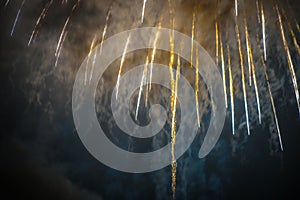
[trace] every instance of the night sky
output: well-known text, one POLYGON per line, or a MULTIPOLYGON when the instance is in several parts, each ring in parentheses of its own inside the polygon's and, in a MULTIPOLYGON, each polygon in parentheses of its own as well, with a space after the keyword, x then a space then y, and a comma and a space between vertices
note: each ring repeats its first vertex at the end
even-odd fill
MULTIPOLYGON (((141 26, 155 26, 160 16, 164 16, 164 26, 168 27, 168 2, 147 0, 144 24, 139 24, 142 1, 82 1, 74 12, 70 12, 76 0, 71 0, 64 3, 55 0, 38 28, 38 35, 29 47, 28 41, 38 17, 48 1, 41 0, 27 1, 21 11, 12 36, 11 32, 17 13, 22 1, 10 1, 5 8, 5 0, 0 3, 1 45, 0 55, 1 61, 0 75, 1 87, 0 93, 1 101, 0 169, 1 195, 3 199, 150 199, 172 199, 171 180, 171 167, 169 166, 157 171, 143 174, 132 174, 118 171, 105 166, 91 155, 81 142, 74 125, 72 113, 72 91, 76 73, 89 51, 91 42, 96 34, 101 36, 107 12, 111 5, 111 16, 108 26, 106 38, 122 31, 141 26), (55 50, 65 21, 71 15, 67 29, 68 32, 56 67, 55 50)), ((230 108, 228 109, 224 129, 217 144, 207 157, 199 160, 198 153, 209 121, 207 112, 203 113, 203 125, 190 148, 178 161, 176 199, 288 199, 295 195, 295 200, 299 195, 300 121, 293 87, 276 17, 272 3, 264 1, 267 21, 268 69, 271 87, 273 92, 284 149, 280 150, 277 134, 274 130, 274 120, 265 80, 259 57, 255 56, 255 63, 260 67, 257 77, 260 82, 262 117, 262 125, 257 124, 257 118, 254 91, 249 88, 249 104, 251 128, 251 136, 247 135, 243 106, 242 89, 236 88, 236 134, 232 136, 230 108)), ((196 28, 201 36, 198 41, 215 60, 214 16, 217 1, 179 1, 175 2, 178 25, 174 28, 189 35, 193 6, 197 4, 199 11, 199 24, 196 28)), ((129 137, 125 137, 111 120, 112 116, 109 99, 116 79, 117 68, 106 72, 105 82, 106 90, 100 95, 99 106, 99 122, 103 128, 114 142, 126 149, 130 142, 126 141, 129 137)), ((287 12, 296 35, 296 39, 300 42, 300 35, 295 26, 295 22, 300 21, 300 11, 299 2, 290 0, 289 4, 279 3, 287 12)), ((250 42, 255 43, 255 31, 258 29, 255 2, 245 1, 249 18, 250 34, 254 35, 250 42)), ((218 20, 225 25, 228 18, 230 22, 234 17, 234 1, 222 1, 218 20)), ((286 29, 286 35, 299 84, 300 84, 300 56, 293 44, 292 38, 286 29)), ((224 44, 236 45, 234 30, 229 24, 229 37, 224 44)), ((240 87, 240 71, 234 70, 234 83, 240 87)), ((127 64, 145 61, 131 58, 127 64)), ((233 63, 238 70, 238 57, 233 57, 233 63)), ((238 55, 234 46, 231 53, 238 55)), ((145 120, 141 118, 139 123, 145 124, 145 120)), ((164 131, 171 130, 167 124, 164 131)), ((166 54, 161 52, 163 61, 166 54)))

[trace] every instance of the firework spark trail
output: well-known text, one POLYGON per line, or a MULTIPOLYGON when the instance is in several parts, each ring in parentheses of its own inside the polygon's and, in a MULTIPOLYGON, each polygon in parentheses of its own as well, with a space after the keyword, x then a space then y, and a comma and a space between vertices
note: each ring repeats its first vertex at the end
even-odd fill
POLYGON ((235 15, 238 16, 238 0, 235 0, 235 15))
POLYGON ((258 22, 260 25, 261 22, 260 15, 259 2, 260 1, 256 0, 256 6, 257 16, 258 22))
POLYGON ((87 82, 87 77, 89 65, 90 57, 94 47, 96 39, 96 37, 95 35, 90 45, 89 53, 88 54, 87 59, 87 63, 85 67, 86 67, 85 74, 85 78, 84 83, 86 86, 87 82))
POLYGON ((244 8, 244 23, 245 29, 246 45, 247 55, 248 67, 249 83, 250 87, 252 85, 251 72, 251 66, 250 51, 251 45, 249 35, 248 29, 248 25, 246 17, 246 12, 244 8))
POLYGON ((69 23, 71 17, 73 13, 77 8, 78 7, 81 0, 76 0, 78 1, 74 4, 72 8, 71 13, 66 20, 63 28, 58 41, 56 50, 55 55, 56 59, 55 66, 56 68, 60 54, 60 52, 62 48, 64 41, 65 36, 66 38, 66 29, 69 23))
MULTIPOLYGON (((170 22, 170 26, 172 30, 169 35, 170 51, 169 70, 170 72, 171 86, 173 92, 175 89, 175 84, 173 72, 174 56, 174 28, 175 22, 173 6, 173 0, 168 0, 169 10, 170 22)), ((171 138, 171 151, 172 161, 171 165, 172 171, 172 189, 173 199, 175 199, 176 191, 176 171, 177 165, 176 167, 175 153, 174 148, 175 150, 176 136, 176 125, 175 123, 173 124, 172 122, 172 127, 171 138)), ((171 103, 170 107, 172 111, 172 109, 174 105, 174 95, 172 92, 171 97, 171 103)))
MULTIPOLYGON (((55 63, 55 67, 56 67, 58 63, 58 59, 60 56, 62 48, 62 44, 59 49, 58 50, 57 57, 55 63)), ((68 33, 68 31, 66 31, 62 39, 62 43, 64 42, 68 33)))
POLYGON ((149 58, 147 54, 146 61, 144 67, 144 68, 141 81, 139 91, 138 97, 136 110, 135 115, 135 120, 137 120, 139 111, 140 103, 141 96, 143 89, 143 85, 145 82, 146 77, 147 73, 147 67, 149 62, 149 58))
POLYGON ((266 32, 265 27, 266 29, 265 24, 265 20, 264 9, 262 1, 261 2, 261 14, 262 28, 263 42, 264 58, 265 62, 267 59, 267 55, 266 40, 266 32))
MULTIPOLYGON (((119 84, 120 79, 122 70, 124 64, 125 58, 127 51, 129 43, 131 38, 131 34, 129 34, 128 38, 127 38, 125 46, 123 52, 121 59, 120 66, 119 65, 119 70, 117 79, 116 88, 116 99, 118 98, 119 84)), ((148 60, 148 57, 147 58, 148 60)))
POLYGON ((300 55, 300 49, 297 39, 290 23, 286 14, 285 10, 282 8, 282 12, 284 16, 288 26, 290 34, 291 34, 293 41, 295 47, 299 55, 300 55))
POLYGON ((100 47, 100 56, 102 53, 102 48, 105 37, 107 30, 108 26, 108 22, 110 18, 111 14, 112 4, 107 12, 106 18, 105 21, 105 25, 102 32, 102 35, 100 47))
POLYGON ((7 0, 4 6, 5 7, 9 4, 10 0, 7 0))
POLYGON ((225 66, 224 53, 223 46, 222 35, 220 31, 220 52, 221 56, 222 70, 223 86, 224 93, 225 103, 226 108, 228 108, 227 92, 226 81, 226 75, 225 66))
MULTIPOLYGON (((293 20, 297 29, 297 30, 300 34, 300 27, 297 20, 296 19, 294 15, 293 16, 293 20)), ((286 0, 287 6, 288 4, 288 9, 291 10, 293 10, 289 2, 289 0, 286 0)))
POLYGON ((258 116, 259 120, 259 124, 261 124, 261 114, 260 101, 258 89, 256 76, 256 72, 254 63, 252 50, 251 43, 249 46, 250 55, 251 67, 253 80, 255 91, 256 98, 257 108, 258 116))
POLYGON ((193 57, 194 51, 193 53, 194 45, 194 39, 195 29, 196 13, 196 5, 194 8, 193 15, 192 24, 191 39, 191 48, 190 61, 191 59, 190 67, 194 66, 193 65, 193 57))
POLYGON ((33 37, 36 37, 38 32, 38 27, 42 19, 44 19, 50 7, 53 2, 53 0, 50 0, 43 9, 39 17, 36 22, 32 32, 30 38, 28 42, 28 47, 31 44, 33 37))
POLYGON ((196 108, 197 120, 198 128, 200 128, 200 121, 199 106, 199 102, 198 104, 199 98, 199 74, 198 70, 199 72, 198 66, 199 68, 199 62, 198 51, 198 47, 196 50, 196 63, 195 70, 196 68, 195 77, 195 94, 196 108))
MULTIPOLYGON (((275 105, 274 100, 271 89, 269 78, 267 71, 267 67, 263 57, 263 55, 264 54, 260 53, 260 59, 262 63, 264 70, 264 72, 267 84, 268 90, 269 95, 273 112, 275 122, 278 136, 279 141, 281 150, 283 151, 283 146, 282 142, 280 129, 279 126, 277 114, 275 105)), ((256 37, 258 47, 261 48, 258 35, 256 37)))
POLYGON ((219 32, 218 23, 216 19, 215 22, 215 38, 216 42, 215 40, 216 48, 215 46, 216 50, 216 64, 218 67, 219 57, 219 32))
POLYGON ((27 0, 23 0, 20 7, 19 8, 17 14, 15 18, 11 32, 11 37, 13 35, 15 28, 16 25, 18 21, 20 13, 26 1, 27 0))
POLYGON ((299 114, 299 119, 300 117, 300 104, 299 93, 297 81, 293 64, 290 53, 287 41, 286 40, 284 30, 280 13, 278 7, 278 5, 275 5, 278 17, 280 29, 281 31, 282 41, 283 39, 284 48, 286 52, 287 59, 290 72, 294 88, 294 90, 296 98, 299 114))
MULTIPOLYGON (((156 46, 158 39, 160 35, 159 30, 157 33, 156 31, 155 40, 154 38, 153 48, 151 56, 150 67, 149 83, 149 93, 151 89, 152 77, 153 65, 156 53, 156 48, 157 48, 156 46)), ((161 28, 161 24, 159 21, 158 28, 159 29, 161 28)))
POLYGON ((144 20, 144 16, 145 8, 147 0, 143 0, 143 6, 142 11, 141 22, 142 24, 144 20))
POLYGON ((240 36, 238 23, 237 18, 235 19, 236 23, 235 27, 237 39, 238 45, 239 55, 240 59, 240 63, 242 79, 242 84, 244 100, 245 112, 246 116, 247 130, 249 136, 250 134, 250 129, 249 120, 248 111, 247 98, 247 94, 245 80, 244 64, 243 57, 241 42, 240 36))
POLYGON ((233 80, 231 66, 231 62, 230 49, 228 43, 227 45, 227 52, 228 60, 227 58, 228 64, 229 75, 230 87, 230 93, 231 109, 231 114, 232 130, 233 136, 235 133, 234 112, 234 93, 233 80))
MULTIPOLYGON (((94 70, 96 60, 98 52, 98 48, 96 48, 93 58, 92 65, 90 73, 89 84, 91 84, 92 77, 94 70)), ((93 45, 93 50, 95 45, 96 39, 96 35, 95 37, 95 41, 93 45)))

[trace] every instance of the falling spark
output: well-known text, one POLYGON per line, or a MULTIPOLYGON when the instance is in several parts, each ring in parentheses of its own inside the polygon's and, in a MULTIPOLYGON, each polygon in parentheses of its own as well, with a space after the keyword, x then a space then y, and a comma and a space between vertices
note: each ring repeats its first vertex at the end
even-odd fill
POLYGON ((19 9, 15 18, 13 26, 11 32, 11 37, 13 35, 15 28, 16 25, 19 18, 20 13, 26 1, 27 0, 23 0, 19 9))
POLYGON ((120 66, 119 65, 119 70, 117 79, 116 88, 116 100, 118 96, 119 83, 120 79, 123 66, 125 59, 125 57, 127 52, 129 41, 130 43, 131 34, 129 34, 129 35, 126 42, 123 52, 121 59, 120 66))
POLYGON ((253 55, 251 45, 249 45, 250 56, 251 66, 253 80, 255 91, 256 98, 257 108, 258 116, 259 120, 259 124, 261 124, 261 114, 260 101, 258 89, 256 76, 256 72, 254 64, 253 55))
POLYGON ((215 41, 216 47, 216 65, 218 65, 219 59, 219 34, 218 23, 216 19, 215 24, 215 35, 216 43, 215 41))
POLYGON ((265 18, 263 4, 261 1, 261 13, 262 29, 263 41, 264 57, 264 61, 268 60, 267 59, 267 54, 266 43, 266 39, 265 24, 265 18))
POLYGON ((233 80, 231 66, 230 49, 228 44, 227 43, 227 48, 228 64, 229 75, 230 87, 230 92, 231 108, 231 116, 232 120, 231 118, 232 126, 232 132, 233 136, 235 133, 234 112, 234 93, 233 80))
POLYGON ((224 52, 223 48, 222 35, 220 31, 220 51, 221 57, 222 67, 222 71, 223 85, 224 95, 225 101, 225 105, 227 109, 228 106, 227 95, 226 80, 225 62, 224 59, 224 52))
POLYGON ((196 108, 197 120, 198 128, 200 128, 200 118, 198 101, 199 97, 199 68, 198 70, 199 64, 198 49, 197 47, 196 52, 196 68, 195 66, 196 70, 195 75, 196 75, 195 80, 195 94, 196 108))
MULTIPOLYGON (((99 55, 103 54, 102 53, 103 44, 107 30, 108 26, 108 21, 110 17, 112 6, 113 5, 111 5, 107 13, 105 21, 105 25, 103 29, 102 34, 100 45, 100 51, 99 55)), ((94 71, 95 63, 96 58, 98 54, 98 47, 96 50, 96 54, 95 52, 94 56, 91 72, 90 74, 90 78, 89 82, 91 82, 92 76, 94 71)))
POLYGON ((236 19, 236 24, 235 26, 237 38, 238 43, 239 55, 240 59, 240 63, 242 79, 242 84, 244 100, 245 112, 246 116, 247 130, 249 136, 250 134, 249 118, 248 113, 247 96, 247 94, 245 80, 244 64, 242 51, 241 42, 240 36, 239 29, 237 21, 237 17, 236 19))
POLYGON ((245 29, 246 43, 247 55, 248 67, 249 83, 250 87, 252 85, 251 72, 251 66, 250 51, 251 46, 250 41, 248 29, 247 20, 245 16, 244 18, 245 29))
POLYGON ((42 11, 39 17, 36 22, 31 35, 28 43, 28 47, 31 44, 33 37, 37 35, 38 27, 41 21, 41 20, 45 18, 46 14, 50 7, 53 2, 53 0, 52 0, 48 2, 42 11))
POLYGON ((260 17, 260 13, 259 4, 258 0, 256 0, 256 5, 257 15, 259 25, 261 22, 260 17))
POLYGON ((235 0, 235 15, 238 16, 238 0, 235 0))
MULTIPOLYGON (((267 84, 268 90, 272 107, 274 118, 276 126, 277 134, 278 132, 278 137, 280 145, 281 150, 283 151, 283 146, 281 136, 278 120, 274 100, 272 93, 270 84, 269 79, 269 77, 267 71, 267 67, 264 60, 262 53, 261 52, 260 57, 264 70, 264 72, 267 84)), ((260 46, 259 39, 257 35, 257 43, 260 48, 260 46)))
POLYGON ((190 65, 192 68, 193 64, 193 56, 194 52, 193 54, 194 44, 194 40, 195 28, 196 12, 196 5, 194 8, 192 23, 192 27, 191 38, 191 51, 190 58, 191 62, 190 65))
MULTIPOLYGON (((156 47, 158 39, 160 35, 159 31, 157 31, 155 37, 153 45, 153 48, 151 56, 150 67, 149 83, 149 92, 151 89, 152 77, 153 65, 156 53, 156 48, 158 47, 156 47)), ((161 23, 158 24, 158 29, 162 28, 161 27, 161 23)))
POLYGON ((102 48, 105 37, 107 30, 108 26, 108 22, 110 18, 111 14, 112 5, 111 5, 107 13, 105 21, 105 25, 103 30, 102 35, 100 47, 100 56, 102 53, 102 48))
POLYGON ((285 19, 286 19, 290 34, 291 34, 293 41, 295 47, 299 55, 300 55, 300 49, 297 39, 293 30, 290 23, 284 10, 285 9, 282 9, 285 19))
POLYGON ((7 0, 4 6, 5 8, 7 6, 10 1, 11 0, 7 0))
POLYGON ((144 20, 144 16, 145 8, 147 0, 144 0, 143 3, 142 14, 141 18, 141 22, 142 24, 144 20))
POLYGON ((56 50, 55 55, 56 58, 55 67, 57 67, 58 60, 60 56, 60 52, 62 48, 64 42, 64 38, 65 40, 67 33, 66 35, 66 31, 67 25, 68 25, 72 14, 77 8, 80 2, 80 0, 76 0, 78 1, 74 4, 72 8, 71 13, 66 20, 63 28, 58 41, 56 50))
POLYGON ((136 110, 135 115, 135 120, 137 120, 139 112, 140 102, 141 96, 143 89, 143 85, 145 82, 145 80, 147 72, 147 67, 149 62, 149 58, 147 54, 146 61, 144 67, 144 68, 141 81, 139 91, 138 97, 136 110))
POLYGON ((293 64, 290 53, 289 49, 288 44, 285 37, 284 30, 280 13, 277 5, 276 4, 276 9, 279 21, 280 28, 281 32, 281 34, 284 46, 286 53, 289 68, 293 83, 295 95, 296 97, 299 114, 299 119, 300 117, 300 104, 299 93, 297 81, 293 64))
MULTIPOLYGON (((57 67, 58 61, 58 59, 60 56, 62 48, 62 44, 59 49, 58 50, 57 57, 55 63, 55 67, 57 67)), ((62 40, 62 43, 64 42, 68 33, 67 31, 66 31, 62 40)))

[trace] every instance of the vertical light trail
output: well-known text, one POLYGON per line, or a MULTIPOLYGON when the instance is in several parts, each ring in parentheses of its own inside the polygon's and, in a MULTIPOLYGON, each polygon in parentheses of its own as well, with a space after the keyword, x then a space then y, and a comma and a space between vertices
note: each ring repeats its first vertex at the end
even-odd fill
MULTIPOLYGON (((170 77, 172 91, 176 90, 175 89, 175 85, 173 72, 172 67, 173 69, 174 59, 174 27, 175 23, 173 7, 173 2, 172 0, 168 0, 169 9, 170 21, 170 26, 172 30, 169 35, 170 49, 170 58, 169 65, 170 77)), ((176 138, 176 124, 173 124, 172 122, 172 127, 175 127, 174 129, 172 128, 171 137, 171 144, 172 144, 171 148, 172 164, 171 162, 172 174, 172 189, 173 199, 175 199, 176 191, 176 171, 177 165, 176 167, 175 153, 174 149, 175 149, 176 138)), ((172 92, 171 97, 171 101, 170 105, 171 109, 171 111, 174 105, 174 95, 172 92)))
POLYGON ((289 31, 292 37, 294 45, 299 55, 300 55, 300 49, 297 39, 290 23, 286 14, 285 10, 282 8, 282 11, 288 26, 289 31))
POLYGON ((196 6, 194 6, 193 16, 192 23, 191 39, 191 48, 190 61, 191 59, 190 67, 194 66, 193 65, 193 58, 194 50, 193 52, 194 46, 194 40, 195 28, 196 12, 196 6))
POLYGON ((265 20, 264 9, 262 1, 261 4, 261 15, 262 27, 263 43, 264 57, 264 61, 268 60, 267 59, 267 55, 266 42, 266 35, 265 24, 265 20))
POLYGON ((280 13, 278 7, 278 5, 276 5, 276 9, 278 17, 280 29, 285 51, 286 53, 289 69, 291 76, 294 88, 294 90, 296 98, 299 114, 299 119, 300 117, 300 105, 299 92, 298 87, 297 80, 293 64, 290 53, 287 41, 286 40, 284 30, 280 13))
POLYGON ((64 42, 64 38, 65 40, 67 33, 66 35, 66 30, 67 26, 69 23, 71 16, 73 13, 77 8, 79 6, 80 0, 76 0, 78 1, 73 5, 71 12, 71 13, 66 20, 63 28, 59 38, 59 41, 58 41, 56 50, 55 55, 56 58, 55 67, 57 67, 58 60, 60 56, 60 52, 62 48, 64 42))
POLYGON ((215 21, 215 38, 216 42, 215 40, 216 48, 215 46, 216 50, 216 64, 218 67, 219 57, 219 31, 217 19, 215 21))
POLYGON ((48 10, 49 10, 49 8, 53 2, 53 0, 50 0, 43 9, 39 17, 36 22, 30 37, 28 44, 28 47, 31 43, 33 38, 37 32, 38 27, 42 19, 44 19, 48 10))
MULTIPOLYGON (((11 37, 13 35, 15 28, 16 25, 19 18, 20 13, 26 1, 27 0, 23 0, 19 9, 18 10, 17 14, 15 18, 11 32, 11 37)), ((8 5, 8 2, 7 3, 8 5)))
POLYGON ((247 56, 248 66, 249 83, 250 87, 252 85, 251 72, 251 66, 250 51, 251 46, 250 41, 249 35, 247 22, 246 15, 244 12, 245 15, 244 18, 245 31, 246 43, 247 56))
POLYGON ((121 75, 122 69, 124 64, 125 58, 127 51, 131 36, 131 34, 129 34, 128 38, 127 38, 123 52, 121 59, 120 66, 119 65, 119 70, 117 79, 116 88, 116 100, 118 96, 119 83, 121 75))
POLYGON ((200 123, 199 106, 199 102, 198 104, 199 100, 198 98, 199 96, 199 68, 198 70, 199 65, 198 48, 196 48, 196 63, 195 70, 196 68, 195 73, 195 96, 196 108, 197 120, 198 128, 200 128, 200 123))
POLYGON ((143 0, 143 6, 142 11, 141 22, 142 24, 144 20, 144 16, 145 8, 147 0, 143 0))
POLYGON ((235 127, 234 110, 234 87, 232 73, 231 66, 231 62, 230 49, 228 43, 227 46, 227 56, 229 75, 230 89, 230 93, 231 109, 231 115, 232 129, 232 133, 234 136, 235 132, 235 127))
POLYGON ((11 0, 7 0, 4 6, 5 8, 7 6, 10 1, 11 0))
POLYGON ((260 24, 261 23, 260 14, 259 2, 260 1, 256 0, 256 7, 257 13, 258 23, 260 24))
POLYGON ((136 110, 135 115, 135 119, 136 121, 138 117, 140 104, 141 96, 143 89, 143 85, 145 82, 146 77, 147 73, 147 67, 149 62, 149 58, 147 54, 146 61, 144 67, 144 68, 141 81, 139 91, 138 97, 136 110))
POLYGON ((258 89, 256 76, 256 72, 254 63, 252 50, 251 43, 249 47, 250 55, 251 64, 252 74, 253 80, 255 91, 256 98, 257 108, 259 123, 260 125, 261 123, 261 112, 260 101, 258 89))
POLYGON ((235 0, 235 14, 237 18, 238 15, 238 0, 235 0))
POLYGON ((221 56, 222 70, 223 86, 224 93, 225 103, 226 108, 228 108, 227 92, 226 81, 226 75, 225 66, 224 53, 223 46, 222 35, 220 31, 220 52, 221 56))
MULTIPOLYGON (((155 40, 154 38, 153 48, 151 56, 150 67, 149 83, 149 92, 151 89, 152 77, 153 65, 156 53, 156 50, 157 46, 156 48, 157 42, 158 40, 160 35, 159 30, 157 33, 156 31, 155 40)), ((159 21, 158 28, 159 29, 161 28, 161 24, 159 21)))
POLYGON ((88 84, 87 83, 88 75, 88 71, 90 59, 92 51, 95 45, 96 37, 95 35, 90 45, 89 54, 88 52, 87 61, 85 72, 85 76, 84 85, 88 84))
POLYGON ((246 116, 247 130, 249 136, 250 134, 250 129, 249 120, 248 111, 247 98, 247 94, 245 80, 244 64, 242 50, 241 41, 240 36, 238 23, 236 17, 236 23, 235 27, 237 39, 238 45, 239 55, 240 59, 240 63, 242 79, 242 84, 244 100, 245 112, 246 116))
MULTIPOLYGON (((281 150, 283 151, 283 146, 281 136, 281 134, 278 121, 277 114, 275 106, 274 99, 272 93, 271 88, 267 71, 267 67, 264 60, 263 56, 260 52, 260 59, 262 63, 264 70, 264 72, 267 84, 268 90, 268 91, 270 98, 272 108, 275 122, 278 136, 279 141, 281 150)), ((258 35, 257 38, 257 43, 259 47, 260 48, 261 48, 260 45, 258 35)))
MULTIPOLYGON (((100 46, 100 50, 99 55, 103 54, 102 53, 103 44, 107 30, 108 26, 108 22, 111 14, 112 5, 111 5, 108 10, 106 16, 105 23, 102 33, 101 41, 100 46)), ((90 80, 89 80, 91 83, 92 76, 94 71, 95 63, 94 65, 97 56, 98 54, 98 49, 97 47, 96 54, 95 52, 94 57, 92 67, 90 74, 90 80)))

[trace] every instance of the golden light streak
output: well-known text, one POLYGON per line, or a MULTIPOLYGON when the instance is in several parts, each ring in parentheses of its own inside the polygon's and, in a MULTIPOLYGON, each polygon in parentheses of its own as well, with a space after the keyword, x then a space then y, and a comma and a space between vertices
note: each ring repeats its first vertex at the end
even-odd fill
POLYGON ((141 22, 142 24, 144 20, 144 16, 145 8, 147 0, 144 0, 143 3, 142 14, 141 18, 141 22))
POLYGON ((195 28, 196 12, 196 5, 194 8, 192 23, 191 39, 191 48, 190 61, 191 59, 190 67, 194 66, 193 65, 193 57, 194 51, 193 53, 194 45, 194 40, 195 28))
POLYGON ((300 55, 300 48, 296 37, 291 25, 285 12, 283 8, 282 11, 286 20, 288 27, 290 33, 292 37, 294 45, 299 55, 300 55))
POLYGON ((87 82, 87 77, 89 65, 90 57, 93 49, 95 45, 96 37, 95 35, 91 43, 89 51, 87 58, 87 61, 85 73, 85 78, 84 83, 86 86, 87 82))
POLYGON ((232 133, 234 136, 235 132, 235 127, 234 110, 234 87, 232 74, 231 63, 230 49, 228 43, 227 45, 227 56, 229 75, 230 89, 230 93, 231 109, 231 115, 232 129, 232 133))
POLYGON ((198 128, 200 128, 200 118, 198 100, 199 102, 199 68, 198 70, 199 65, 198 48, 196 50, 196 64, 195 69, 196 67, 195 74, 195 94, 196 108, 197 120, 198 128))
POLYGON ((66 20, 61 33, 59 38, 59 42, 58 40, 56 51, 55 54, 56 59, 55 66, 56 68, 58 61, 64 40, 65 39, 67 34, 66 35, 66 31, 67 25, 68 25, 72 14, 77 8, 80 2, 80 0, 76 0, 78 1, 73 5, 71 12, 71 13, 66 20))
POLYGON ((31 35, 28 43, 28 47, 31 44, 32 40, 35 35, 36 33, 37 35, 37 30, 41 20, 45 18, 46 14, 49 9, 49 8, 53 2, 53 0, 52 0, 50 1, 49 1, 43 9, 39 17, 36 22, 31 35))
POLYGON ((244 16, 245 33, 246 41, 247 58, 248 64, 248 71, 249 79, 249 83, 250 87, 252 85, 251 72, 251 66, 250 51, 250 47, 251 49, 250 44, 251 46, 250 42, 248 28, 246 16, 244 16))
POLYGON ((224 53, 223 46, 222 35, 220 31, 220 50, 221 56, 222 70, 223 86, 224 93, 225 103, 226 108, 228 108, 227 92, 226 81, 226 73, 225 68, 224 53))
MULTIPOLYGON (((265 77, 266 79, 268 90, 268 91, 270 98, 272 108, 275 122, 278 135, 278 137, 280 145, 281 150, 283 151, 283 146, 282 142, 280 129, 279 126, 277 114, 275 106, 274 99, 272 93, 271 88, 267 71, 267 67, 264 60, 263 56, 260 52, 260 57, 264 70, 265 77)), ((260 46, 259 39, 257 35, 257 43, 260 48, 260 46)))
POLYGON ((296 98, 299 114, 299 118, 300 116, 300 105, 299 92, 298 87, 297 80, 293 64, 290 53, 287 41, 286 40, 284 30, 280 13, 277 5, 276 4, 276 9, 278 17, 280 29, 285 51, 286 51, 286 53, 289 69, 291 76, 294 88, 294 90, 296 98))
MULTIPOLYGON (((157 47, 156 47, 158 39, 159 39, 160 33, 161 32, 157 31, 155 37, 154 41, 153 48, 151 56, 150 67, 149 83, 149 92, 151 89, 152 77, 153 65, 156 53, 156 51, 157 47)), ((159 21, 158 27, 159 31, 161 27, 161 24, 159 21)))
POLYGON ((261 1, 261 15, 262 27, 263 43, 264 57, 264 61, 268 60, 267 59, 267 55, 266 42, 266 37, 265 22, 265 18, 263 4, 261 1))
POLYGON ((238 0, 235 0, 235 15, 238 16, 238 0))
POLYGON ((216 19, 215 22, 215 35, 216 43, 215 41, 216 47, 215 47, 216 49, 216 64, 218 67, 219 57, 219 32, 218 23, 216 19))
POLYGON ((146 77, 147 73, 147 67, 149 62, 149 58, 147 54, 146 61, 144 67, 143 73, 140 85, 138 97, 136 110, 135 115, 135 120, 137 120, 139 112, 140 102, 141 96, 143 89, 143 85, 145 82, 146 77))
POLYGON ((257 108, 258 114, 259 124, 261 124, 261 112, 260 101, 258 89, 256 76, 256 72, 254 63, 252 49, 251 44, 249 45, 250 57, 251 64, 252 74, 253 80, 255 91, 256 98, 257 108))
POLYGON ((239 55, 240 59, 240 63, 242 79, 242 84, 244 100, 245 112, 246 116, 247 130, 249 136, 250 134, 250 129, 249 120, 248 111, 247 98, 247 94, 245 81, 244 66, 243 56, 241 42, 239 30, 237 19, 236 17, 236 23, 235 27, 236 33, 238 44, 239 55))
POLYGON ((19 18, 20 13, 26 1, 27 0, 23 0, 19 9, 18 10, 17 14, 15 18, 11 32, 11 37, 13 35, 15 28, 16 25, 19 18))
POLYGON ((119 83, 121 75, 122 69, 124 64, 125 58, 127 51, 131 36, 131 34, 129 34, 128 38, 127 38, 125 46, 123 52, 121 59, 120 66, 119 65, 119 70, 117 79, 116 88, 116 100, 118 96, 119 83))

